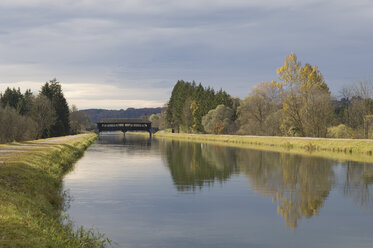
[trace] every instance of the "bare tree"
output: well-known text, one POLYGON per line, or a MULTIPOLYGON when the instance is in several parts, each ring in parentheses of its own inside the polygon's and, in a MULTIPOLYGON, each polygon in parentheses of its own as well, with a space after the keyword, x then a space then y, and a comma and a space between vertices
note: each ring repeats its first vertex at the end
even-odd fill
POLYGON ((342 120, 341 122, 349 127, 353 128, 356 132, 356 137, 362 138, 368 136, 369 123, 364 121, 373 114, 373 99, 372 101, 373 93, 373 79, 368 79, 366 80, 362 80, 355 84, 348 86, 344 87, 341 92, 341 96, 345 102, 343 111, 342 120))
POLYGON ((326 137, 328 127, 332 117, 332 112, 333 110, 331 104, 331 98, 329 93, 320 90, 316 88, 312 88, 307 96, 302 112, 302 118, 304 121, 304 126, 307 136, 312 137, 326 137))
POLYGON ((70 112, 70 123, 71 133, 75 134, 79 133, 84 130, 87 130, 90 126, 90 121, 87 115, 84 113, 78 110, 78 108, 74 105, 72 105, 70 112))
POLYGON ((278 111, 279 111, 281 106, 279 89, 276 86, 276 82, 262 82, 262 83, 254 87, 249 94, 249 96, 242 100, 238 109, 238 118, 237 120, 240 125, 239 134, 271 135, 280 135, 280 121, 281 116, 278 111))
POLYGON ((38 124, 36 129, 37 131, 37 138, 46 137, 50 136, 49 135, 50 130, 51 126, 55 123, 56 118, 56 114, 51 102, 45 95, 40 94, 39 96, 34 99, 33 104, 31 110, 30 117, 38 124))
POLYGON ((373 80, 371 79, 365 79, 367 80, 362 80, 357 83, 353 85, 352 84, 351 90, 352 94, 356 97, 360 97, 364 99, 371 98, 372 98, 373 92, 373 80))
POLYGON ((20 141, 34 139, 37 137, 36 131, 37 123, 27 116, 23 116, 17 113, 15 109, 11 107, 6 107, 4 108, 0 107, 0 143, 4 143, 16 141, 20 141))

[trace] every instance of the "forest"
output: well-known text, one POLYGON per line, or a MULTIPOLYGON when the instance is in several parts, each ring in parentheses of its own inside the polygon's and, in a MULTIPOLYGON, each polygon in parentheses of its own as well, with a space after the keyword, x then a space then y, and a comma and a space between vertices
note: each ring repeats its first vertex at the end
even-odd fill
POLYGON ((222 89, 216 92, 211 87, 205 88, 200 84, 193 82, 178 81, 174 87, 170 98, 162 113, 150 116, 150 120, 154 120, 154 125, 163 128, 170 127, 174 132, 226 134, 275 136, 323 137, 338 138, 372 138, 372 133, 370 128, 373 117, 373 80, 366 80, 344 87, 339 93, 338 97, 332 96, 330 90, 317 66, 313 66, 309 64, 302 65, 295 54, 290 54, 284 61, 283 65, 277 69, 278 81, 265 81, 253 87, 249 92, 248 96, 243 99, 232 97, 222 89))
POLYGON ((61 136, 78 133, 81 131, 90 127, 90 123, 88 117, 78 110, 74 105, 69 109, 68 104, 63 94, 61 84, 55 79, 53 79, 43 85, 38 95, 34 95, 31 90, 27 90, 23 93, 18 89, 8 87, 0 96, 0 143, 5 143, 9 142, 61 136))

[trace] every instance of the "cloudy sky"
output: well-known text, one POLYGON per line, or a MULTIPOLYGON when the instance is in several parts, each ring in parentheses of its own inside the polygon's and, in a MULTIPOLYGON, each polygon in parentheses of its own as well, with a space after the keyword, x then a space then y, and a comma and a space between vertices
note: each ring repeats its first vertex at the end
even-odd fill
POLYGON ((218 89, 222 88, 234 96, 245 97, 252 86, 262 81, 278 79, 275 72, 283 63, 284 58, 293 51, 301 62, 318 66, 333 93, 337 95, 340 88, 347 84, 373 77, 373 0, 368 0, 181 0, 0 0, 0 92, 7 86, 29 88, 37 92, 43 82, 56 77, 61 83, 69 104, 75 104, 80 108, 100 108, 117 109, 131 107, 145 107, 160 106, 168 100, 173 86, 178 79, 200 82, 218 89))

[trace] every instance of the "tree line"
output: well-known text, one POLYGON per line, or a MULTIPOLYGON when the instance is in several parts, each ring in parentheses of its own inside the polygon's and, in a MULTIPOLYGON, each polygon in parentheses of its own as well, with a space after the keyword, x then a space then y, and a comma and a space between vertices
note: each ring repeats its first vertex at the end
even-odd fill
POLYGON ((163 113, 151 116, 150 119, 156 120, 156 125, 171 128, 176 132, 252 135, 285 136, 345 138, 370 138, 372 134, 370 127, 373 121, 373 81, 363 81, 343 88, 339 99, 332 96, 330 90, 317 66, 313 66, 309 64, 302 65, 295 54, 290 54, 284 61, 283 65, 277 69, 278 81, 265 81, 253 87, 249 92, 248 96, 242 99, 232 97, 223 90, 216 92, 211 87, 205 88, 200 84, 193 82, 178 81, 174 87, 168 103, 163 113))
POLYGON ((89 119, 74 106, 70 109, 62 91, 61 84, 55 79, 53 79, 43 85, 38 95, 34 95, 30 90, 26 90, 23 94, 20 89, 8 88, 2 93, 0 93, 0 143, 2 143, 60 136, 71 134, 75 134, 90 126, 89 119))
POLYGON ((172 94, 167 107, 166 116, 167 123, 178 131, 189 132, 204 132, 204 127, 202 121, 202 117, 206 115, 211 109, 215 109, 220 104, 231 107, 234 105, 231 97, 226 92, 221 90, 216 92, 211 88, 205 88, 200 84, 198 85, 194 82, 191 83, 180 80, 176 84, 173 89, 172 94))

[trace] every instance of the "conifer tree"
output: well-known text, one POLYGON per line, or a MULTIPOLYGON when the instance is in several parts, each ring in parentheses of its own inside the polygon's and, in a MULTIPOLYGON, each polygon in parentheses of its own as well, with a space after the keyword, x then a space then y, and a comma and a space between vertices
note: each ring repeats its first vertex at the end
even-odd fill
POLYGON ((221 90, 216 93, 211 87, 205 88, 200 84, 196 85, 194 81, 192 83, 179 80, 174 87, 169 102, 167 112, 167 121, 170 126, 176 129, 177 133, 181 129, 182 131, 187 132, 193 131, 194 132, 205 132, 202 123, 202 117, 208 113, 211 109, 215 109, 218 105, 222 104, 232 108, 232 99, 225 91, 221 90))
POLYGON ((61 136, 70 134, 69 112, 69 108, 66 100, 63 94, 61 86, 59 82, 55 79, 45 83, 41 90, 40 94, 45 95, 51 102, 56 114, 56 119, 55 123, 50 130, 50 134, 52 137, 57 136, 61 136))

